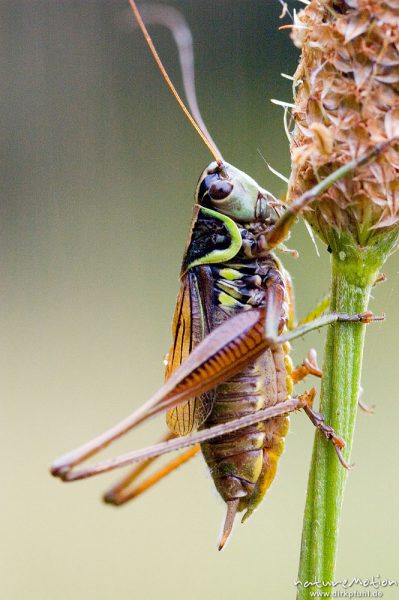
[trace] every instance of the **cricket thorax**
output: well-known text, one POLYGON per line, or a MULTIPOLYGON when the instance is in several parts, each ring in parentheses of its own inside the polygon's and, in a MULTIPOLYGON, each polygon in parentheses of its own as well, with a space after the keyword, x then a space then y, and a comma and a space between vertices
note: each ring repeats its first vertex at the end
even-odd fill
MULTIPOLYGON (((220 265, 209 266, 213 282, 214 303, 224 314, 226 318, 241 310, 245 310, 266 305, 268 292, 271 287, 278 286, 285 295, 285 287, 283 278, 279 270, 274 256, 270 254, 266 257, 255 259, 248 259, 243 256, 238 256, 233 260, 220 265)), ((287 308, 283 305, 281 328, 283 327, 287 316, 287 308)), ((224 315, 218 315, 218 310, 214 326, 220 323, 224 315)))

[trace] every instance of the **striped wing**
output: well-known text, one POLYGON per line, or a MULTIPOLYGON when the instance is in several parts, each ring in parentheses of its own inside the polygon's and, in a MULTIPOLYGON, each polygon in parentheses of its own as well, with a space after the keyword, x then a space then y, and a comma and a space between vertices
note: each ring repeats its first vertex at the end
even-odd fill
MULTIPOLYGON (((212 296, 211 283, 208 267, 199 267, 188 272, 183 276, 172 325, 173 344, 168 355, 165 376, 166 380, 176 370, 198 344, 210 332, 211 306, 212 296)), ((179 436, 186 435, 199 428, 208 416, 212 408, 214 400, 214 390, 195 397, 170 409, 166 415, 166 421, 170 430, 179 436)))

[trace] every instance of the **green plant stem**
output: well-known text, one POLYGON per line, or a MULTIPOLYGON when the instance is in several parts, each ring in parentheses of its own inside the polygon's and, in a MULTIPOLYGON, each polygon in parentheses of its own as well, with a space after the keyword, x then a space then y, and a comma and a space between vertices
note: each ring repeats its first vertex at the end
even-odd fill
MULTIPOLYGON (((340 516, 345 485, 348 473, 339 462, 333 447, 317 430, 315 438, 305 511, 298 581, 303 583, 298 585, 298 600, 308 600, 311 592, 321 588, 316 586, 305 587, 305 582, 319 582, 324 592, 331 591, 330 584, 334 579, 340 516)), ((327 335, 323 372, 320 410, 325 417, 326 423, 332 426, 338 434, 342 436, 346 443, 343 455, 349 462, 353 439, 359 393, 363 350, 366 326, 361 324, 337 323, 330 326, 327 335)), ((331 310, 336 312, 359 313, 367 310, 371 289, 380 265, 372 264, 367 269, 367 263, 359 259, 347 262, 335 257, 333 261, 331 310)))

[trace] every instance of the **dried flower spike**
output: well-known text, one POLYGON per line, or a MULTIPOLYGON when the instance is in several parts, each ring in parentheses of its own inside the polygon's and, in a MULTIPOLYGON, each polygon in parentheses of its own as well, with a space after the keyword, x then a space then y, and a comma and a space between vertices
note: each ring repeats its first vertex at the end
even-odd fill
MULTIPOLYGON (((292 140, 292 173, 290 181, 289 197, 294 198, 311 188, 317 181, 351 160, 368 151, 379 142, 399 137, 399 0, 314 0, 297 16, 296 23, 299 27, 293 29, 293 42, 302 49, 301 59, 294 77, 296 84, 295 108, 293 114, 295 125, 292 140)), ((391 143, 377 160, 359 170, 355 177, 348 177, 330 188, 305 215, 307 219, 322 238, 335 251, 341 250, 339 240, 343 234, 347 245, 347 233, 353 244, 363 246, 373 243, 383 234, 399 227, 399 144, 391 143)))

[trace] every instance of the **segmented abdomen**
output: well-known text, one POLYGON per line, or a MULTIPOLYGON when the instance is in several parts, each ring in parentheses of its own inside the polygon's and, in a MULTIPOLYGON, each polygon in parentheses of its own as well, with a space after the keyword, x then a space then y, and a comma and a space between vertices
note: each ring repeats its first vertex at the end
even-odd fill
MULTIPOLYGON (((253 511, 262 499, 274 478, 278 459, 282 452, 289 422, 288 415, 271 419, 218 438, 202 444, 202 451, 220 495, 226 502, 240 498, 239 510, 247 509, 247 516, 253 511)), ((288 345, 269 349, 243 371, 217 388, 213 409, 205 424, 207 428, 260 410, 286 400, 291 391, 292 385, 290 376, 291 364, 288 354, 288 345)))

